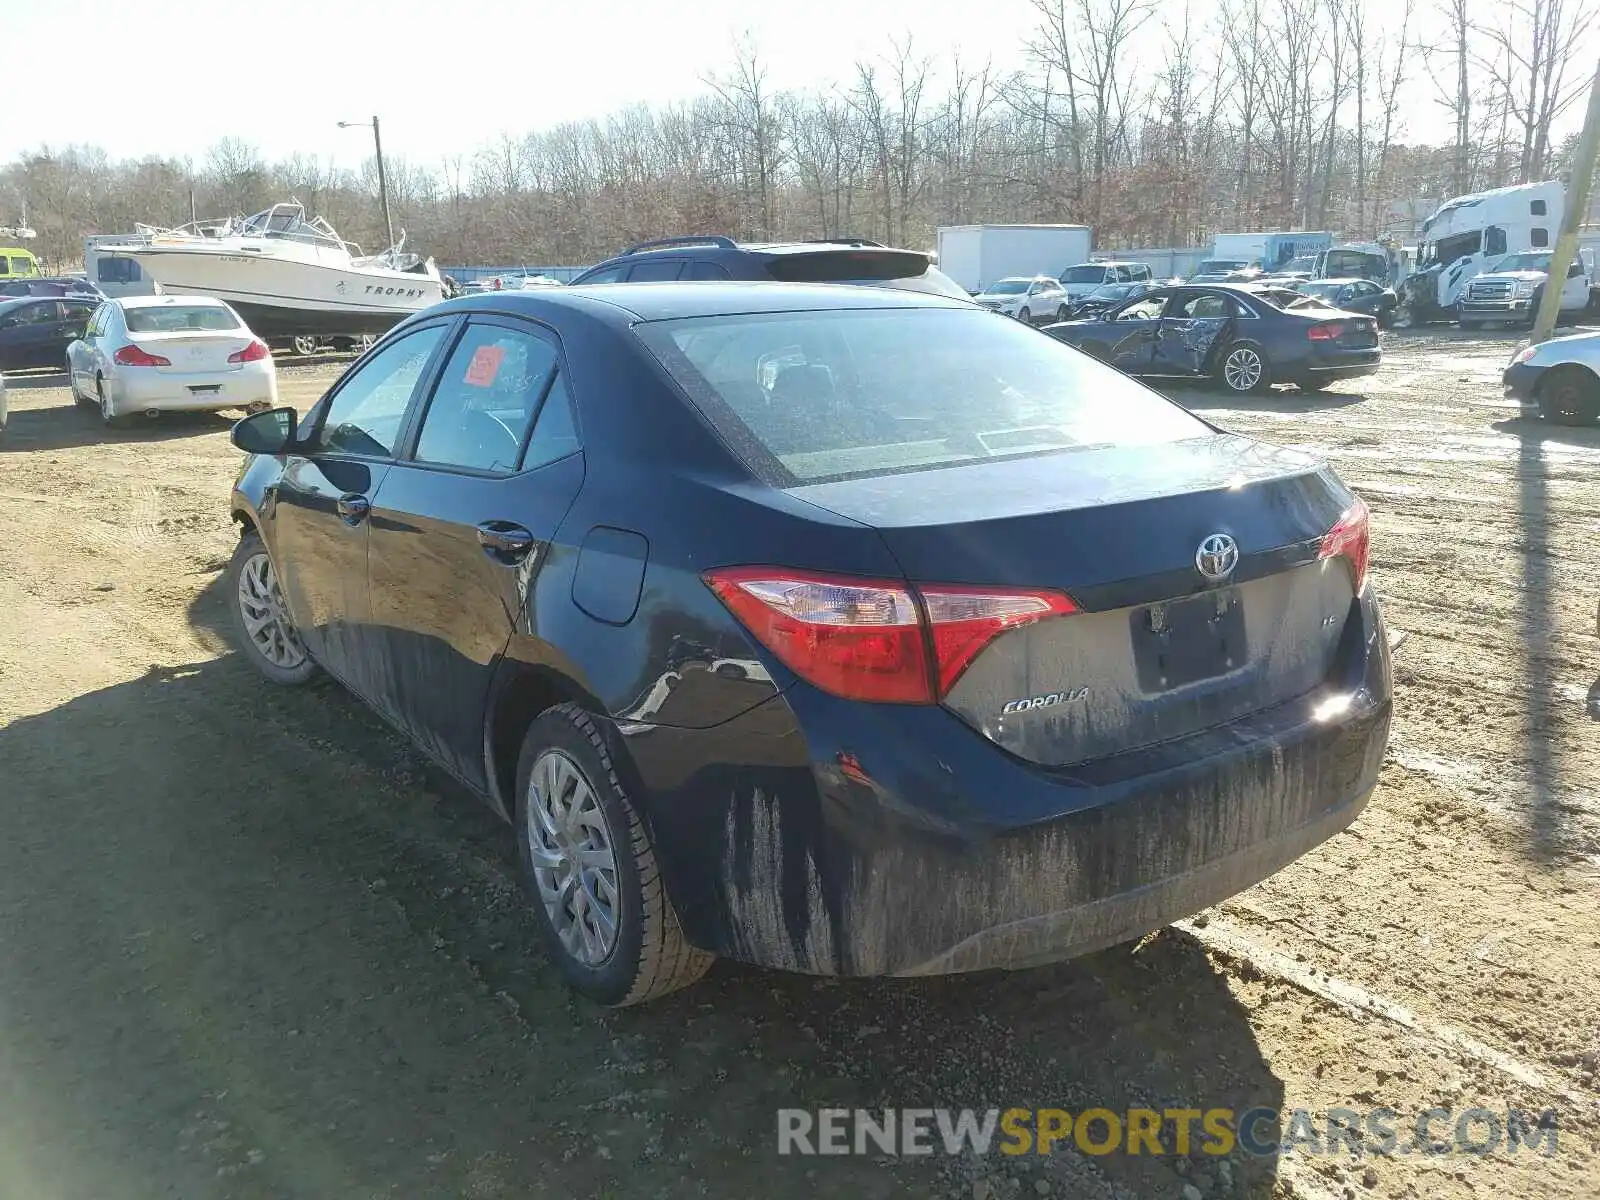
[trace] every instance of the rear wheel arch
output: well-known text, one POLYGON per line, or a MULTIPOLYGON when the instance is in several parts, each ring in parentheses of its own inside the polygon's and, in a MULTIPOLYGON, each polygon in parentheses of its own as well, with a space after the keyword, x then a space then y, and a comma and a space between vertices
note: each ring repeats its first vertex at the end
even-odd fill
POLYGON ((512 819, 516 796, 518 764, 526 731, 541 714, 559 705, 572 702, 592 713, 605 715, 605 707, 580 684, 552 669, 506 659, 492 684, 485 715, 485 752, 493 807, 508 821, 512 819))

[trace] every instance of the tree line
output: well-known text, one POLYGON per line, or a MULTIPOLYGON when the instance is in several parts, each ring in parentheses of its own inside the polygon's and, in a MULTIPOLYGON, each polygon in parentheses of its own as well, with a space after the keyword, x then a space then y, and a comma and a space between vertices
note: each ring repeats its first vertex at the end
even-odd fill
MULTIPOLYGON (((1204 245, 1216 231, 1309 228, 1365 240, 1390 232, 1393 203, 1563 175, 1575 141, 1554 131, 1582 103, 1593 74, 1596 0, 1227 0, 1196 7, 1170 0, 1030 0, 1037 17, 1021 71, 926 52, 910 35, 893 41, 834 84, 796 92, 774 88, 762 48, 744 38, 696 98, 513 135, 431 163, 385 158, 394 223, 408 232, 408 246, 448 263, 584 264, 646 237, 701 231, 759 240, 847 235, 930 249, 938 225, 992 222, 1090 223, 1098 248, 1204 245), (1429 106, 1452 136, 1423 145, 1407 132, 1429 106)), ((301 154, 270 164, 249 142, 228 138, 195 159, 114 159, 91 145, 41 146, 0 169, 0 222, 19 204, 39 234, 35 252, 59 267, 79 259, 83 235, 240 212, 293 196, 372 252, 384 241, 373 162, 352 172, 301 154)))

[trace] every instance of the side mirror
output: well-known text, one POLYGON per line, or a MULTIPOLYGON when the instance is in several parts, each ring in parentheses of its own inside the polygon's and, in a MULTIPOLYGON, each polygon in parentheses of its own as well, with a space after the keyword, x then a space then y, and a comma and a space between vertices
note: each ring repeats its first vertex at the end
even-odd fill
POLYGON ((248 416, 235 424, 230 434, 230 440, 235 447, 247 453, 273 455, 287 453, 296 443, 296 411, 288 406, 248 416))

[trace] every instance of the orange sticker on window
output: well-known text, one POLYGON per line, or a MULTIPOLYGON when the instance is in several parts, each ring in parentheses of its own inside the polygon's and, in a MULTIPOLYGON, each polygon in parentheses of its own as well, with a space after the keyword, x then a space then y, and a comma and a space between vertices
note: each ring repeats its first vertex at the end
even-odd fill
POLYGON ((477 348, 468 366, 464 378, 466 384, 479 387, 488 387, 494 382, 505 354, 504 346, 492 344, 477 348))

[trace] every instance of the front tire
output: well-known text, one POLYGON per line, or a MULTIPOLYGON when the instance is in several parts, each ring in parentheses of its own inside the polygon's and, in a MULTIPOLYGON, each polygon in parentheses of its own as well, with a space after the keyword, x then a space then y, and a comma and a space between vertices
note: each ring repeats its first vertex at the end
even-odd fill
POLYGON ((1030 310, 1025 306, 1018 312, 1018 319, 1025 324, 1032 324, 1032 318, 1030 310))
POLYGON ((227 571, 235 625, 243 653, 263 676, 282 687, 306 684, 318 670, 294 628, 283 600, 271 559, 258 533, 252 530, 242 535, 227 571))
POLYGON ((693 983, 707 971, 714 956, 687 944, 660 874, 650 836, 616 768, 615 750, 594 716, 570 702, 545 711, 528 727, 518 764, 515 822, 524 877, 550 957, 574 989, 601 1006, 622 1007, 651 1000, 693 983))
POLYGON ((1068 310, 1064 305, 1057 309, 1055 317, 1055 321, 1059 323, 1068 320, 1069 316, 1068 310))
POLYGON ((1554 368, 1542 382, 1538 392, 1540 416, 1553 423, 1571 425, 1596 423, 1600 418, 1600 379, 1583 367, 1569 365, 1554 368))
POLYGON ((1216 378, 1225 389, 1236 394, 1256 394, 1264 392, 1270 388, 1272 381, 1270 365, 1264 352, 1256 345, 1249 343, 1235 343, 1226 347, 1218 359, 1216 378))
POLYGON ((295 353, 304 356, 309 356, 315 354, 318 348, 318 340, 315 336, 307 335, 295 335, 292 340, 292 345, 295 353))

